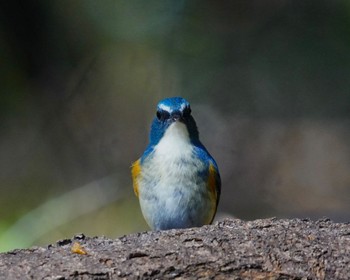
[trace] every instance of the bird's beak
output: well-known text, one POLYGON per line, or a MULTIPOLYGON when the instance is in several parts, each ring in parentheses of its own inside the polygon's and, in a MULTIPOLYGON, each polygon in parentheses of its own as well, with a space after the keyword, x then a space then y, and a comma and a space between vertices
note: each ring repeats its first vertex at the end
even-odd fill
POLYGON ((182 115, 180 112, 174 112, 171 116, 172 120, 178 122, 176 121, 181 121, 183 120, 182 115))

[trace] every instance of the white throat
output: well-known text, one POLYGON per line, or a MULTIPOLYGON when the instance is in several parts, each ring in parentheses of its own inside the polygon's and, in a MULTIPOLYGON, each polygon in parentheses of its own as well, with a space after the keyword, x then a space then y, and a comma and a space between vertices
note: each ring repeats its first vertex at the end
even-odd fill
POLYGON ((192 152, 192 148, 188 131, 186 125, 180 122, 175 122, 169 126, 162 138, 156 146, 155 149, 156 154, 173 158, 181 157, 189 154, 192 152))

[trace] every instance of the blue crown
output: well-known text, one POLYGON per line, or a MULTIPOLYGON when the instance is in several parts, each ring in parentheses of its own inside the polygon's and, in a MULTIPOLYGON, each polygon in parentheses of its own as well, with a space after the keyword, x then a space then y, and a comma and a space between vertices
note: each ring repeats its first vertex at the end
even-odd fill
POLYGON ((176 111, 181 112, 183 112, 185 109, 190 108, 190 105, 188 101, 181 97, 173 97, 171 98, 167 98, 162 100, 158 103, 157 108, 160 111, 165 111, 171 114, 172 113, 176 111))

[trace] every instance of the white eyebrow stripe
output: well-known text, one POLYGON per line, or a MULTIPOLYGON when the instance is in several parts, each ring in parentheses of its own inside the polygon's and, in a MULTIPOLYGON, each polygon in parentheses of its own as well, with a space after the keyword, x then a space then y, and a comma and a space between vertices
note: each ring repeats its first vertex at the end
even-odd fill
POLYGON ((182 103, 180 109, 181 113, 186 107, 186 104, 184 103, 182 103))
POLYGON ((160 109, 168 112, 171 113, 172 111, 171 107, 167 106, 163 104, 159 104, 158 107, 160 109))

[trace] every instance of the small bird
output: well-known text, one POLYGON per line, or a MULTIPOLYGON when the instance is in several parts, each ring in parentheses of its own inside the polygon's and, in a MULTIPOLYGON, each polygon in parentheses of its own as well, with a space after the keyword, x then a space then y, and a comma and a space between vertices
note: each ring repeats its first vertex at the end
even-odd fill
POLYGON ((158 104, 156 114, 151 126, 150 141, 142 157, 132 164, 132 175, 134 191, 139 200, 143 216, 152 230, 163 230, 181 228, 198 227, 212 222, 216 213, 221 191, 221 180, 216 162, 200 141, 197 127, 194 119, 191 114, 190 104, 183 97, 172 97, 161 100, 158 104))

